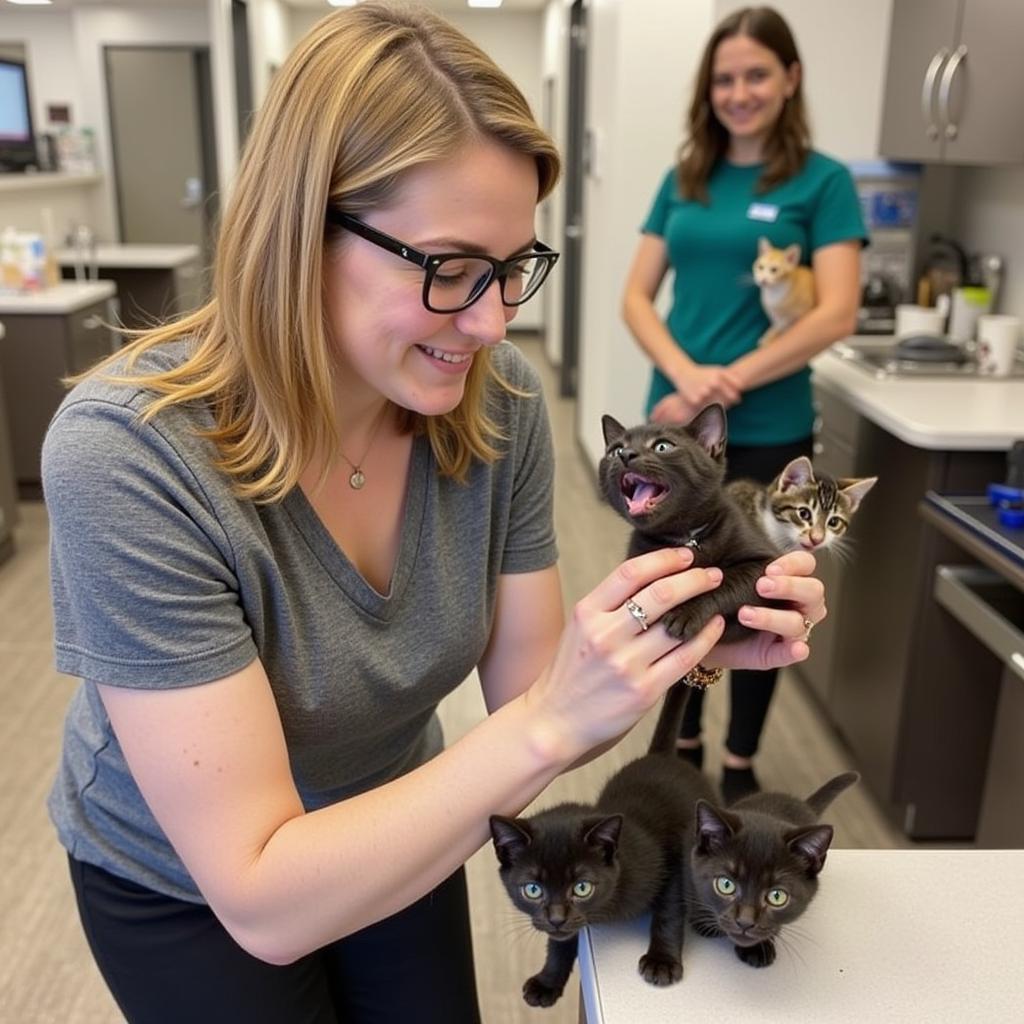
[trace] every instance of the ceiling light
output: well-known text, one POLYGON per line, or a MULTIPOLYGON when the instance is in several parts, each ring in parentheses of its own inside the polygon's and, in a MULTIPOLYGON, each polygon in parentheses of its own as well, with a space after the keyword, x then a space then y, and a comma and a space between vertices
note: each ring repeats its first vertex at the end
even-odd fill
POLYGON ((502 0, 467 0, 468 6, 472 8, 497 8, 501 6, 502 0))
POLYGON ((7 2, 15 5, 34 6, 51 5, 54 0, 7 0, 7 2))
POLYGON ((332 6, 339 7, 355 6, 358 2, 358 0, 327 0, 328 4, 332 6))

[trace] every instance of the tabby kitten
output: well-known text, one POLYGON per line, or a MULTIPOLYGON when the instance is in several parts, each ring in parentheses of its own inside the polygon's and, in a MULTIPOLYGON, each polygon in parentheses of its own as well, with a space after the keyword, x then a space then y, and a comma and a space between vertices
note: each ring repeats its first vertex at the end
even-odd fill
POLYGON ((779 475, 767 486, 748 480, 737 480, 726 485, 727 492, 751 520, 759 524, 772 542, 780 551, 829 549, 841 542, 861 502, 877 481, 878 477, 834 479, 820 473, 816 476, 809 458, 802 456, 789 462, 779 475))
POLYGON ((761 237, 758 244, 758 255, 753 265, 754 280, 761 290, 761 305, 772 324, 759 340, 759 345, 767 344, 813 308, 816 300, 813 272, 807 267, 800 265, 800 246, 795 244, 782 249, 773 246, 767 238, 761 237))
POLYGON ((833 835, 833 827, 819 822, 820 815, 834 798, 859 779, 857 772, 846 772, 833 778, 804 801, 781 793, 760 792, 740 799, 726 811, 703 799, 697 803, 696 841, 691 853, 687 881, 687 898, 697 931, 706 937, 725 936, 730 939, 740 960, 754 967, 767 967, 776 959, 775 941, 783 927, 797 919, 806 909, 818 889, 818 881, 833 835))
POLYGON ((755 584, 767 564, 780 553, 756 525, 738 507, 722 485, 725 470, 726 420, 724 408, 718 403, 705 408, 688 425, 646 424, 626 429, 608 414, 601 418, 607 450, 599 465, 600 488, 607 501, 634 527, 629 546, 629 557, 664 547, 685 546, 694 549, 694 566, 719 566, 725 575, 721 585, 711 592, 697 596, 667 612, 660 619, 671 635, 688 641, 716 614, 722 614, 727 624, 722 638, 728 642, 749 634, 750 630, 738 622, 736 614, 742 604, 772 605, 756 593, 755 584))
POLYGON ((490 824, 502 880, 514 905, 530 917, 535 928, 548 935, 547 952, 543 969, 524 983, 523 997, 530 1006, 551 1006, 560 998, 576 957, 579 930, 588 924, 626 920, 651 911, 650 945, 639 961, 639 971, 650 984, 662 986, 677 982, 682 976, 681 952, 684 928, 684 837, 694 836, 697 800, 713 798, 710 783, 694 766, 675 757, 674 746, 690 689, 677 682, 665 698, 648 754, 629 763, 610 777, 593 806, 566 802, 527 818, 491 817, 490 824))

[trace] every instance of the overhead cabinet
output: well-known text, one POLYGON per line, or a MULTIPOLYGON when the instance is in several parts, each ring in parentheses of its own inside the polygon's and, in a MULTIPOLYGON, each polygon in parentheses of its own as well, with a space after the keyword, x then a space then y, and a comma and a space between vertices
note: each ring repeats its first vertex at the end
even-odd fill
POLYGON ((1024 38, 1024 3, 1019 0, 893 0, 879 153, 891 159, 958 164, 991 164, 1024 163, 1024 118, 1020 110, 1024 94, 1024 60, 1020 57, 1024 38))

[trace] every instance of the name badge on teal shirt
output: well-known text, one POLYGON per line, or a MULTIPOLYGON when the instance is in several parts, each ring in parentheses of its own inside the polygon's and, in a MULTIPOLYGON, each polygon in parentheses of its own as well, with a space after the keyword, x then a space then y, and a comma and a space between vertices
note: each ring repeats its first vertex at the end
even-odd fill
POLYGON ((748 219, 772 223, 776 221, 779 211, 779 207, 771 204, 756 202, 750 204, 747 213, 748 219))

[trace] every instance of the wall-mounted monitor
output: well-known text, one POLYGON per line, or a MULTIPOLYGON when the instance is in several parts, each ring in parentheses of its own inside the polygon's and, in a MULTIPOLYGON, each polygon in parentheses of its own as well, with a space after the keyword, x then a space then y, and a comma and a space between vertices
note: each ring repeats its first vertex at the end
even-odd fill
POLYGON ((24 63, 4 58, 0 62, 0 172, 23 171, 37 162, 26 67, 24 63))

